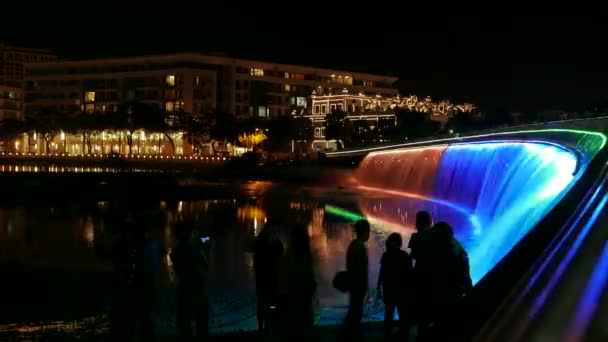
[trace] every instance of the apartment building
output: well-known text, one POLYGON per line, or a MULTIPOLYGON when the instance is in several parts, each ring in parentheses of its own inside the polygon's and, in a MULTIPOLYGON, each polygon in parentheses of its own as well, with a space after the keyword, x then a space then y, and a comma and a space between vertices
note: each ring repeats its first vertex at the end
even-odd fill
POLYGON ((32 114, 44 107, 55 106, 67 113, 78 112, 104 112, 114 110, 121 103, 132 101, 142 102, 154 105, 168 112, 183 110, 196 113, 214 110, 232 113, 239 117, 272 117, 281 115, 310 114, 311 95, 314 90, 318 95, 346 89, 350 92, 389 96, 396 95, 398 91, 391 86, 397 79, 392 77, 240 59, 199 54, 174 54, 152 56, 27 64, 24 93, 27 113, 32 114))
POLYGON ((23 94, 21 88, 7 85, 0 84, 0 121, 7 119, 14 119, 18 120, 22 118, 23 94))
POLYGON ((34 63, 55 61, 56 57, 50 50, 26 48, 4 45, 0 44, 0 121, 6 119, 23 119, 23 104, 24 100, 23 96, 22 85, 25 73, 25 63, 34 63))
POLYGON ((51 62, 57 60, 56 55, 51 50, 27 48, 4 45, 0 44, 0 82, 11 84, 18 86, 20 85, 25 75, 25 63, 31 63, 51 62))

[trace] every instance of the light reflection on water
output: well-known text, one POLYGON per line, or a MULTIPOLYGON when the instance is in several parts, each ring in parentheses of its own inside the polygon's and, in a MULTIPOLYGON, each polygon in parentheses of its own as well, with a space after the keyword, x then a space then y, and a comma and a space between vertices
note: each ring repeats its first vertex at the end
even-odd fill
MULTIPOLYGON (((322 323, 335 323, 343 318, 347 301, 346 296, 337 292, 331 285, 335 273, 345 268, 345 256, 348 245, 353 238, 352 223, 325 212, 324 206, 337 200, 353 208, 359 206, 357 197, 340 198, 334 190, 328 192, 278 186, 269 182, 247 182, 240 187, 244 197, 212 200, 169 202, 135 206, 131 211, 149 210, 150 206, 163 213, 162 225, 156 228, 154 235, 163 240, 167 253, 163 260, 162 283, 168 297, 172 296, 175 283, 175 276, 169 255, 175 243, 172 232, 175 222, 181 217, 192 218, 201 233, 211 237, 209 285, 212 316, 210 325, 226 330, 255 328, 255 296, 253 266, 250 248, 255 237, 269 220, 285 224, 281 236, 286 242, 290 224, 297 223, 307 225, 311 239, 311 247, 315 260, 318 284, 317 315, 322 323)), ((100 256, 112 243, 115 233, 107 216, 115 207, 128 208, 133 204, 109 202, 76 203, 69 202, 49 206, 0 207, 0 264, 34 273, 44 271, 72 274, 108 274, 111 265, 100 256)), ((103 284, 67 282, 74 289, 62 295, 55 294, 55 303, 61 303, 62 308, 79 307, 74 301, 89 299, 93 302, 107 298, 108 289, 103 284), (86 288, 85 293, 79 296, 73 294, 86 288)), ((375 233, 369 241, 370 289, 374 289, 380 256, 383 250, 386 233, 401 228, 391 222, 374 227, 375 233)), ((374 206, 377 215, 383 202, 363 201, 363 210, 374 206)), ((368 307, 368 317, 379 318, 380 313, 375 303, 368 307)), ((28 310, 35 313, 45 303, 33 302, 28 310)), ((67 285, 59 281, 47 281, 46 286, 50 288, 67 285)), ((409 212, 411 208, 404 206, 397 213, 409 212)), ((27 287, 13 286, 12 292, 27 287)), ((9 282, 19 283, 19 279, 9 279, 9 282)), ((27 293, 11 293, 17 297, 27 293)), ((387 206, 385 210, 393 211, 392 206, 387 206)))
POLYGON ((118 173, 127 170, 131 172, 146 173, 160 173, 165 172, 161 169, 145 169, 133 167, 124 168, 114 167, 84 166, 76 166, 50 165, 43 166, 33 165, 19 165, 7 164, 9 165, 0 164, 0 172, 15 173, 103 173, 118 173))

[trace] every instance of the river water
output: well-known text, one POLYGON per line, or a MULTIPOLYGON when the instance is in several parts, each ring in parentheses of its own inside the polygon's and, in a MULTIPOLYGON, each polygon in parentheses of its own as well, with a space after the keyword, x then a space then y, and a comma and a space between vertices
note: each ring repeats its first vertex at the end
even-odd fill
MULTIPOLYGON (((319 287, 315 304, 317 321, 321 324, 339 323, 345 316, 347 297, 332 288, 331 283, 335 272, 344 269, 346 249, 354 236, 352 220, 364 215, 373 224, 372 235, 369 242, 370 289, 374 289, 380 257, 384 250, 384 241, 388 233, 395 231, 403 233, 405 246, 412 229, 415 212, 422 209, 431 210, 442 219, 448 220, 460 230, 472 230, 468 219, 450 208, 418 199, 396 198, 385 194, 365 193, 334 187, 295 186, 272 182, 252 181, 226 185, 226 194, 213 199, 169 203, 147 201, 135 193, 121 201, 105 202, 66 200, 53 200, 53 193, 46 199, 38 199, 0 208, 0 265, 3 271, 1 290, 4 299, 0 323, 75 320, 107 312, 110 299, 110 277, 112 266, 101 253, 112 240, 113 229, 109 213, 121 212, 154 211, 162 213, 162 223, 151 231, 165 243, 167 254, 161 272, 163 294, 160 303, 159 319, 169 326, 175 323, 174 293, 175 277, 169 255, 175 243, 172 232, 173 225, 180 216, 194 220, 201 234, 211 237, 209 283, 211 306, 210 326, 213 333, 255 328, 255 292, 251 245, 255 237, 269 220, 283 224, 281 235, 287 240, 290 224, 299 223, 308 227, 319 287)), ((372 295, 366 308, 366 319, 374 320, 382 317, 382 306, 372 295)))

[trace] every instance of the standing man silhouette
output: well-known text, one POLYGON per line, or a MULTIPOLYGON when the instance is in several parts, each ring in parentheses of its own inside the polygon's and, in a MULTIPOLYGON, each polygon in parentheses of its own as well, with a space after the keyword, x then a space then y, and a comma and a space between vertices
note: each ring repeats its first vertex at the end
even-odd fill
POLYGON ((370 236, 370 226, 368 221, 364 220, 360 220, 355 223, 356 237, 349 246, 347 253, 346 268, 349 275, 350 282, 349 303, 348 311, 344 322, 346 335, 350 338, 354 338, 361 337, 361 322, 363 314, 363 307, 368 288, 368 254, 366 244, 370 236))

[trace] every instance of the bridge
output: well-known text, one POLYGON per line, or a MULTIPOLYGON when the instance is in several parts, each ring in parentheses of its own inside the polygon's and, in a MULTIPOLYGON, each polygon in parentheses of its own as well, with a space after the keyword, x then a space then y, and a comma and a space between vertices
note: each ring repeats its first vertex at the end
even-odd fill
POLYGON ((464 217, 455 228, 456 235, 470 254, 474 290, 463 302, 458 314, 441 323, 448 329, 455 329, 468 339, 483 341, 542 340, 608 340, 608 332, 603 327, 600 318, 608 313, 608 299, 606 286, 608 282, 608 233, 605 208, 608 197, 608 154, 606 150, 608 118, 595 118, 513 127, 463 136, 432 139, 334 152, 326 155, 328 161, 346 161, 357 164, 356 181, 361 190, 387 193, 405 198, 418 198, 433 203, 440 214, 450 211, 459 213, 450 217, 464 217))

